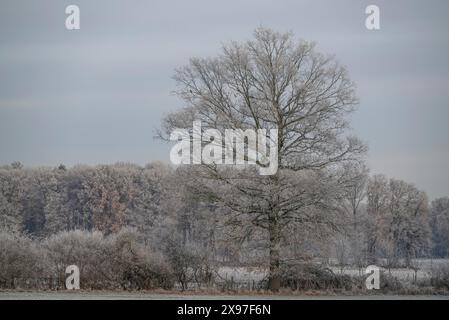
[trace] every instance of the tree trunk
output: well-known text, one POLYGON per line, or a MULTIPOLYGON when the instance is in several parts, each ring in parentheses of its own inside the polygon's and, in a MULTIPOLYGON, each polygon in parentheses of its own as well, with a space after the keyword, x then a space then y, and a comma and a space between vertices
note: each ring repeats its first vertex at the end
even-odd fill
MULTIPOLYGON (((280 274, 280 247, 281 237, 280 214, 280 182, 279 169, 275 175, 271 177, 273 184, 273 190, 272 188, 273 195, 271 207, 272 210, 269 213, 269 223, 268 227, 270 244, 269 253, 270 257, 269 276, 269 281, 268 286, 271 291, 275 292, 279 291, 281 283, 280 274)), ((277 161, 280 166, 282 158, 283 137, 282 133, 283 131, 282 126, 278 124, 278 131, 279 129, 277 148, 278 157, 277 161)))
POLYGON ((270 244, 269 253, 270 257, 269 274, 269 279, 268 288, 272 291, 279 291, 280 287, 280 228, 278 219, 277 212, 273 212, 270 216, 269 221, 269 230, 270 244))
POLYGON ((374 265, 377 263, 376 252, 376 247, 377 241, 374 239, 368 239, 367 252, 367 258, 366 258, 368 266, 369 265, 374 265))

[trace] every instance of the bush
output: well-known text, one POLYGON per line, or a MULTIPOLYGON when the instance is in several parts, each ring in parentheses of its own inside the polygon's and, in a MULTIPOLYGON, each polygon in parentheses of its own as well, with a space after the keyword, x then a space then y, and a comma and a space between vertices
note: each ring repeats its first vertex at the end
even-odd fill
POLYGON ((398 292, 404 290, 404 286, 399 279, 384 271, 381 271, 380 274, 380 280, 379 278, 380 284, 380 289, 381 291, 386 293, 391 292, 398 292))
POLYGON ((113 286, 113 280, 108 272, 110 268, 108 247, 102 233, 76 230, 76 231, 61 232, 47 239, 44 243, 44 248, 46 249, 48 262, 50 266, 50 275, 58 280, 58 288, 64 288, 67 275, 65 273, 66 267, 70 265, 75 265, 79 267, 80 273, 80 287, 86 289, 98 289, 107 288, 113 286))
POLYGON ((330 269, 309 263, 298 263, 296 264, 283 264, 280 269, 281 279, 281 287, 288 288, 295 290, 329 290, 341 289, 348 290, 352 289, 354 284, 350 276, 346 275, 337 275, 330 269))
POLYGON ((49 238, 45 243, 52 269, 52 273, 60 279, 62 284, 65 277, 65 269, 68 265, 75 264, 80 268, 80 286, 85 289, 131 289, 136 290, 156 288, 163 288, 167 289, 173 287, 172 273, 165 263, 163 257, 157 253, 153 253, 150 249, 139 243, 137 234, 132 230, 128 229, 106 238, 99 232, 75 231, 63 232, 49 238))
POLYGON ((165 251, 172 270, 176 279, 180 285, 182 290, 188 289, 189 285, 193 283, 199 288, 203 285, 209 286, 212 284, 214 268, 209 258, 209 252, 194 245, 182 245, 179 241, 167 240, 165 251))
POLYGON ((148 247, 144 246, 138 242, 138 234, 132 230, 127 229, 115 235, 111 236, 109 244, 109 249, 111 266, 115 279, 122 289, 135 289, 139 290, 144 289, 160 288, 169 289, 173 287, 174 283, 174 279, 172 271, 161 254, 151 251, 148 247))
POLYGON ((45 268, 42 257, 42 253, 29 238, 22 236, 17 233, 0 230, 0 288, 8 288, 27 287, 34 284, 29 281, 38 277, 44 272, 45 268))
POLYGON ((432 276, 430 280, 431 285, 437 289, 440 289, 449 290, 449 266, 447 265, 445 266, 441 266, 432 272, 432 276))

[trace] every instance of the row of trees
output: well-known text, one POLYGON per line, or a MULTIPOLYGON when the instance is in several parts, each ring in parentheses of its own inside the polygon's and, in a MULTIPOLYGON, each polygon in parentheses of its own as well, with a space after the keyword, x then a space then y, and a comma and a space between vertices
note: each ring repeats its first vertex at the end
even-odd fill
POLYGON ((354 264, 362 266, 368 263, 377 263, 379 257, 385 258, 384 265, 389 266, 404 265, 411 268, 413 258, 427 256, 446 257, 448 253, 443 250, 448 247, 446 228, 448 224, 448 213, 447 198, 436 199, 430 205, 425 193, 417 188, 412 184, 396 179, 388 179, 382 175, 368 176, 366 171, 362 171, 347 190, 343 208, 347 216, 351 216, 350 224, 343 237, 338 237, 337 255, 342 264, 350 260, 354 264))
POLYGON ((0 167, 0 229, 16 232, 38 239, 44 239, 62 231, 78 230, 99 231, 106 235, 114 234, 127 227, 134 228, 140 235, 139 240, 158 251, 167 249, 166 253, 175 252, 187 252, 183 248, 189 247, 191 252, 195 252, 199 249, 210 254, 219 254, 224 259, 235 259, 236 254, 231 245, 220 242, 217 238, 225 238, 223 230, 217 227, 222 210, 211 203, 198 201, 188 190, 180 174, 172 168, 161 163, 153 163, 143 167, 131 164, 100 165, 95 167, 77 166, 67 169, 64 165, 54 168, 25 168, 18 163, 0 167))
MULTIPOLYGON (((128 164, 120 164, 91 167, 87 166, 27 169, 16 165, 0 167, 0 220, 2 228, 17 231, 35 238, 45 238, 62 231, 75 230, 100 231, 107 235, 116 233, 126 227, 133 227, 141 236, 141 240, 156 249, 165 248, 173 252, 186 245, 193 251, 200 249, 208 252, 211 260, 248 263, 266 257, 269 245, 264 228, 253 228, 246 215, 233 211, 211 198, 206 202, 192 185, 191 175, 197 171, 183 168, 174 169, 158 162, 144 167, 128 164)), ((400 180, 388 179, 381 175, 369 176, 364 166, 347 168, 339 177, 308 175, 299 176, 296 183, 303 183, 303 201, 304 209, 301 223, 287 223, 281 236, 281 249, 284 259, 302 259, 306 257, 337 258, 343 263, 363 265, 376 262, 378 258, 386 258, 391 265, 405 264, 410 265, 412 258, 422 256, 447 257, 449 245, 449 198, 436 199, 430 204, 425 194, 412 185, 400 180)), ((235 195, 234 201, 243 203, 244 199, 240 199, 235 195)))
POLYGON ((61 230, 83 229, 88 230, 98 229, 108 234, 119 231, 125 225, 137 226, 150 225, 155 221, 143 221, 147 219, 155 219, 163 209, 158 209, 167 184, 162 183, 168 169, 156 164, 143 168, 131 165, 119 164, 112 166, 100 166, 93 168, 82 166, 78 166, 68 170, 62 165, 56 168, 23 169, 18 163, 0 169, 0 194, 1 226, 16 229, 37 236, 47 236, 61 230))

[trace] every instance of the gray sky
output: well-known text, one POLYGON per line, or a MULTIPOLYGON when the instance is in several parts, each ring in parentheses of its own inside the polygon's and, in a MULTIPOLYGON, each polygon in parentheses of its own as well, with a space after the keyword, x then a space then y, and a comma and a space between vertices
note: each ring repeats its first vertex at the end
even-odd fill
POLYGON ((168 161, 169 146, 153 139, 154 132, 166 112, 182 107, 182 102, 169 93, 174 89, 173 69, 186 64, 190 56, 210 56, 218 53, 222 44, 232 40, 247 40, 257 26, 269 27, 279 31, 293 31, 297 37, 316 41, 321 52, 335 54, 340 62, 348 67, 352 79, 356 82, 361 103, 352 120, 355 133, 369 144, 368 162, 373 173, 382 173, 414 183, 432 197, 449 196, 449 61, 449 18, 449 1, 360 1, 214 1, 208 0, 172 1, 130 1, 96 0, 46 1, 0 0, 0 165, 17 160, 29 166, 85 163, 92 164, 126 161, 144 164, 153 160, 168 161), (381 30, 371 32, 364 27, 365 7, 370 4, 379 5, 381 13, 381 30), (65 7, 70 4, 79 5, 81 12, 81 30, 69 31, 65 29, 65 7))

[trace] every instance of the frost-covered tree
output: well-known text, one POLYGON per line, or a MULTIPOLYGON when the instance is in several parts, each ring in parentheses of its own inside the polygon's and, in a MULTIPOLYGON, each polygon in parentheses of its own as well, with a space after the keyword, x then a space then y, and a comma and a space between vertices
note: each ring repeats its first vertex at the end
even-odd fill
POLYGON ((386 225, 387 239, 391 241, 393 249, 393 256, 391 257, 394 261, 399 257, 404 257, 406 266, 410 266, 411 259, 426 253, 430 246, 429 212, 427 195, 418 189, 413 185, 400 180, 391 179, 389 186, 390 191, 389 212, 386 225))
POLYGON ((217 202, 231 209, 230 222, 241 227, 240 235, 249 236, 255 227, 264 229, 267 233, 269 246, 270 288, 276 291, 279 287, 279 273, 281 243, 285 227, 293 222, 306 226, 313 223, 322 224, 329 222, 328 215, 311 215, 307 207, 320 204, 325 206, 327 194, 330 190, 326 183, 342 163, 356 160, 366 148, 355 138, 347 135, 348 124, 346 117, 357 103, 354 90, 354 83, 349 79, 346 69, 338 64, 335 60, 316 51, 313 43, 302 41, 296 42, 290 33, 283 34, 259 27, 254 33, 254 39, 243 43, 232 43, 224 47, 222 53, 218 57, 204 59, 192 58, 190 64, 177 70, 174 78, 178 85, 176 93, 186 104, 185 108, 167 116, 163 123, 163 130, 167 135, 176 128, 192 128, 193 120, 201 120, 203 130, 216 129, 222 132, 226 129, 267 129, 278 129, 276 143, 278 156, 278 172, 271 176, 261 176, 253 169, 236 171, 210 164, 196 167, 190 184, 195 191, 211 201, 217 202), (309 185, 304 182, 316 181, 309 185))
POLYGON ((170 224, 169 217, 173 204, 172 200, 177 188, 179 187, 179 183, 171 179, 173 174, 172 169, 160 162, 149 164, 143 168, 132 168, 128 169, 128 173, 131 177, 132 182, 129 187, 129 199, 126 211, 126 224, 135 228, 144 236, 145 240, 155 245, 160 241, 164 229, 168 229, 170 224))
POLYGON ((433 200, 431 206, 431 224, 433 240, 433 254, 438 257, 449 257, 449 197, 444 197, 433 200))
POLYGON ((412 259, 426 254, 430 246, 429 210, 427 197, 424 192, 419 190, 413 185, 400 180, 393 179, 387 180, 384 176, 378 175, 369 180, 367 192, 368 198, 367 211, 368 217, 367 226, 369 262, 374 263, 376 257, 382 254, 387 258, 389 266, 396 266, 400 261, 400 259, 404 259, 406 265, 410 267, 412 259))
POLYGON ((365 264, 365 254, 366 249, 364 245, 366 237, 364 225, 366 221, 366 216, 363 203, 366 197, 366 190, 368 179, 368 170, 364 164, 354 163, 350 163, 344 167, 344 173, 342 179, 341 188, 342 196, 340 200, 340 205, 344 215, 347 219, 347 225, 344 231, 348 239, 350 250, 348 255, 350 256, 353 263, 360 267, 365 264))
POLYGON ((23 217, 22 213, 24 192, 24 185, 23 181, 26 173, 22 169, 22 167, 11 167, 7 166, 0 168, 0 228, 14 230, 22 230, 23 217))
POLYGON ((367 264, 375 264, 380 249, 383 236, 383 229, 385 225, 385 221, 388 210, 389 193, 388 180, 384 175, 375 175, 369 179, 367 186, 367 205, 366 212, 367 214, 364 226, 366 238, 367 264))

